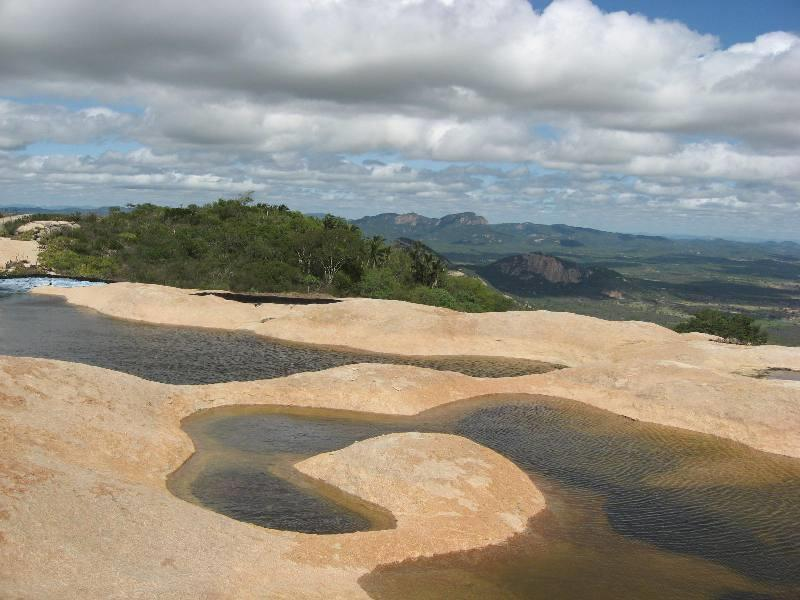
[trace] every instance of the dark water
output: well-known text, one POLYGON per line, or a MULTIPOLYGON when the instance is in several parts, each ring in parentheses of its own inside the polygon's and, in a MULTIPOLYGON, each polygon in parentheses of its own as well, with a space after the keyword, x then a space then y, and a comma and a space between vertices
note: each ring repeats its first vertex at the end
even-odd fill
POLYGON ((491 377, 514 376, 552 370, 556 366, 535 361, 489 357, 407 357, 347 351, 273 341, 250 333, 186 327, 165 327, 110 318, 93 311, 72 306, 57 298, 5 292, 0 289, 0 354, 66 360, 117 370, 155 381, 178 384, 198 384, 265 379, 361 362, 405 364, 443 370, 457 371, 474 376, 491 377))
POLYGON ((796 371, 787 369, 770 369, 765 372, 764 377, 768 379, 785 380, 796 381, 800 381, 800 371, 796 371))
POLYGON ((502 453, 527 472, 546 494, 549 509, 532 520, 528 531, 499 547, 383 566, 361 580, 362 586, 376 598, 506 598, 800 598, 800 461, 762 453, 714 437, 642 423, 565 400, 527 396, 492 396, 435 409, 414 417, 370 416, 344 412, 252 407, 217 409, 192 416, 183 423, 199 450, 172 478, 171 487, 178 496, 236 518, 269 527, 321 533, 349 532, 387 525, 371 511, 324 491, 292 482, 291 464, 308 456, 339 449, 353 442, 389 432, 414 430, 457 433, 502 453), (309 509, 306 498, 310 494, 322 501, 309 509), (297 486, 299 505, 286 486, 297 486), (298 510, 302 511, 301 527, 296 526, 298 510))
POLYGON ((271 528, 322 534, 352 532, 393 526, 394 521, 388 513, 330 487, 323 488, 292 469, 292 464, 306 457, 342 448, 354 442, 397 429, 363 421, 317 418, 307 419, 301 414, 283 414, 279 409, 242 407, 202 414, 202 418, 190 417, 183 424, 194 440, 197 451, 169 481, 169 488, 178 496, 240 520, 271 528))

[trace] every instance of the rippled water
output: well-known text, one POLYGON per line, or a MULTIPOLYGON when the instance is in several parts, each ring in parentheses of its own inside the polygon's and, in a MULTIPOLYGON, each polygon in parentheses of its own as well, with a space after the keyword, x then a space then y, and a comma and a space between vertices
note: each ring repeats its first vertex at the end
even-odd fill
POLYGON ((186 327, 166 327, 110 318, 93 311, 72 306, 58 298, 6 292, 0 287, 0 354, 55 359, 84 363, 124 372, 155 381, 178 384, 197 384, 265 379, 361 362, 405 364, 460 372, 474 376, 491 377, 512 376, 549 371, 556 366, 535 361, 489 357, 410 357, 341 350, 275 341, 249 333, 186 327))
POLYGON ((178 496, 240 520, 271 528, 323 534, 351 532, 393 526, 393 518, 385 511, 351 497, 332 487, 325 487, 305 477, 291 467, 302 458, 342 448, 354 442, 393 430, 389 427, 356 419, 348 421, 339 419, 305 418, 302 410, 295 414, 284 414, 279 409, 242 407, 202 413, 184 420, 184 428, 191 435, 197 451, 169 481, 169 488, 178 496))
MULTIPOLYGON (((369 416, 343 412, 253 407, 216 409, 192 416, 183 425, 198 447, 197 455, 173 476, 171 487, 179 496, 233 517, 274 528, 296 529, 296 504, 286 485, 293 486, 290 465, 304 457, 345 447, 355 441, 389 432, 414 430, 457 433, 502 453, 528 473, 546 494, 549 509, 532 521, 527 532, 496 548, 410 561, 380 568, 360 581, 364 588, 377 598, 499 597, 524 598, 726 598, 766 597, 794 598, 800 590, 800 461, 762 453, 714 437, 642 423, 565 400, 526 396, 491 396, 435 409, 414 417, 369 416), (265 478, 250 459, 284 467, 272 471, 286 477, 265 478), (207 474, 224 472, 230 478, 223 484, 207 474)), ((302 500, 302 531, 333 533, 387 526, 376 514, 317 488, 298 486, 302 498, 310 493, 325 501, 310 507, 302 500)))

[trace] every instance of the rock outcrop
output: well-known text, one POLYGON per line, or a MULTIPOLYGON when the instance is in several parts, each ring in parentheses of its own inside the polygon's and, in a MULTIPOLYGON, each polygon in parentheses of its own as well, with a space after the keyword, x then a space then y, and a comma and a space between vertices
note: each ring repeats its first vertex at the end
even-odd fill
POLYGON ((498 289, 515 294, 527 296, 545 295, 550 296, 568 295, 596 297, 607 296, 613 293, 622 294, 621 290, 630 287, 624 277, 618 272, 604 268, 582 266, 576 263, 541 253, 528 253, 506 257, 478 269, 479 273, 498 289))
POLYGON ((384 213, 352 221, 355 225, 365 228, 372 232, 383 232, 392 239, 404 236, 415 238, 449 227, 478 226, 488 225, 488 221, 483 217, 473 212, 465 212, 446 215, 440 218, 433 218, 413 213, 398 214, 394 213, 384 213))
POLYGON ((66 229, 75 229, 81 227, 77 224, 69 221, 48 220, 46 221, 32 221, 19 226, 16 230, 18 234, 32 233, 34 240, 38 241, 50 234, 56 231, 62 231, 66 229))
POLYGON ((403 433, 377 437, 297 463, 299 471, 390 510, 398 523, 394 529, 325 536, 270 530, 237 521, 178 499, 168 491, 164 480, 192 454, 192 443, 180 427, 181 419, 197 411, 227 405, 278 405, 411 415, 454 401, 493 394, 543 395, 582 402, 629 417, 724 437, 766 451, 800 458, 800 383, 747 377, 769 367, 800 369, 800 352, 794 348, 728 346, 701 334, 680 334, 646 323, 620 323, 545 311, 472 315, 400 302, 355 299, 326 305, 247 304, 162 286, 114 284, 92 288, 38 289, 114 316, 151 322, 247 330, 278 338, 408 354, 490 354, 565 363, 572 368, 521 377, 482 380, 457 373, 386 364, 353 365, 270 380, 175 387, 85 365, 39 359, 0 357, 0 579, 4 596, 28 598, 82 597, 235 598, 366 598, 357 580, 380 564, 497 544, 520 532, 545 506, 544 498, 525 473, 495 452, 455 435, 403 433))

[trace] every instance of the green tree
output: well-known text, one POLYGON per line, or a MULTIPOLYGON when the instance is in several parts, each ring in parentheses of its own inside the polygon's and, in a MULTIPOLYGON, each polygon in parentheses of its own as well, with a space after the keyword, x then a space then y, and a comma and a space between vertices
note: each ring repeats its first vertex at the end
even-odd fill
POLYGON ((55 232, 47 238, 40 259, 41 268, 64 274, 170 285, 179 287, 225 289, 242 292, 323 291, 340 295, 354 295, 422 302, 467 311, 502 310, 510 301, 475 278, 447 278, 445 262, 421 244, 409 249, 389 247, 381 237, 365 238, 359 229, 344 219, 330 215, 320 220, 289 209, 285 206, 256 203, 250 195, 200 206, 192 204, 177 208, 145 204, 126 207, 103 216, 87 214, 46 218, 69 218, 81 227, 55 232))
POLYGON ((705 333, 721 337, 727 342, 740 344, 759 345, 767 343, 767 334, 755 323, 753 318, 739 313, 726 312, 712 309, 704 309, 695 314, 692 318, 677 325, 674 330, 680 333, 695 332, 705 333))
POLYGON ((366 254, 364 264, 365 268, 379 268, 385 265, 388 259, 390 252, 390 248, 386 245, 383 237, 377 235, 368 239, 366 243, 366 254))
POLYGON ((413 278, 416 283, 429 287, 438 287, 445 277, 447 269, 445 263, 422 243, 416 240, 409 250, 409 254, 412 262, 411 266, 413 278))

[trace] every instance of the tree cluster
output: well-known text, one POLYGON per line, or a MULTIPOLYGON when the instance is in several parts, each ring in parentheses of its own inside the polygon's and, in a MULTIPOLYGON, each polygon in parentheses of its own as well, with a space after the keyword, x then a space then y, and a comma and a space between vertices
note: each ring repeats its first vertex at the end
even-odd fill
POLYGON ((320 220, 281 206, 257 203, 249 196, 233 199, 222 199, 209 205, 174 208, 145 204, 112 210, 105 216, 87 214, 68 217, 81 227, 48 235, 39 262, 46 268, 65 275, 143 282, 193 288, 224 289, 239 292, 299 291, 400 299, 470 311, 507 310, 515 303, 472 277, 448 277, 446 263, 420 243, 407 248, 389 247, 381 237, 365 238, 356 226, 330 214, 320 220))
POLYGON ((699 332, 717 336, 730 343, 753 345, 759 345, 767 343, 767 334, 755 323, 753 318, 743 314, 727 312, 711 309, 704 309, 695 314, 692 318, 677 325, 674 330, 680 333, 699 332))

